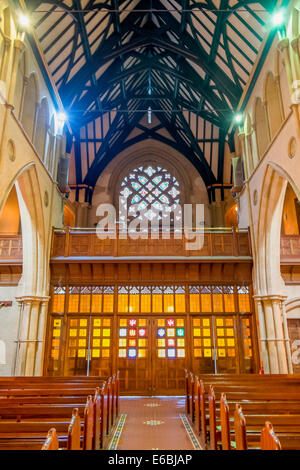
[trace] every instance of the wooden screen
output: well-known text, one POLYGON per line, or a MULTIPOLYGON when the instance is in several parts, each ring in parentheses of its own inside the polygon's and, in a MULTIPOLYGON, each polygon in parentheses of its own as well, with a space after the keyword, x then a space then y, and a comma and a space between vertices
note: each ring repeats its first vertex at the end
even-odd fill
POLYGON ((228 285, 194 285, 118 285, 96 286, 65 286, 53 288, 48 325, 49 331, 47 347, 46 373, 50 375, 107 375, 118 368, 120 372, 121 390, 126 393, 181 393, 184 388, 184 367, 191 368, 198 373, 249 373, 257 370, 257 343, 251 307, 250 286, 228 285))

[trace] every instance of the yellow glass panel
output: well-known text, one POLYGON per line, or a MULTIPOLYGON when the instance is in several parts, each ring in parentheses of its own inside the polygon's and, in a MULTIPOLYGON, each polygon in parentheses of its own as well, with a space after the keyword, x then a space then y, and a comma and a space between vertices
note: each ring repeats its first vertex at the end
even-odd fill
POLYGON ((165 349, 158 349, 158 357, 163 358, 166 356, 165 349))
POLYGON ((212 308, 211 307, 211 295, 209 294, 201 294, 201 300, 202 312, 211 312, 212 308))
POLYGON ((139 347, 146 347, 147 343, 147 340, 145 339, 139 339, 138 342, 139 347))
POLYGON ((53 349, 51 353, 51 357, 54 359, 58 359, 59 357, 59 350, 57 350, 53 349))
POLYGON ((239 307, 239 311, 242 312, 250 312, 250 299, 249 294, 238 294, 239 307))
POLYGON ((101 319, 94 319, 93 322, 94 327, 100 327, 101 325, 101 319))
POLYGON ((194 327, 198 327, 196 326, 200 327, 200 319, 193 319, 193 323, 194 327))
POLYGON ((225 312, 235 312, 234 294, 224 294, 224 298, 225 312))
POLYGON ((126 357, 126 349, 119 349, 119 357, 126 357))
POLYGON ((219 347, 220 346, 225 346, 225 339, 221 338, 223 339, 218 339, 217 343, 219 347))
POLYGON ((210 333, 210 329, 203 329, 203 336, 210 336, 211 332, 210 333))
POLYGON ((90 311, 90 295, 85 294, 80 296, 80 312, 83 313, 89 313, 90 311))
POLYGON ((194 352, 194 356, 197 357, 202 357, 202 350, 200 349, 195 349, 194 352))
POLYGON ((227 339, 227 345, 231 347, 234 346, 235 346, 235 340, 233 339, 227 339))
POLYGON ((65 295, 59 294, 54 294, 52 298, 52 312, 55 313, 63 313, 64 311, 64 305, 65 295))
POLYGON ((80 319, 80 327, 86 327, 87 325, 87 319, 80 319))
POLYGON ((204 347, 210 347, 211 345, 211 339, 204 339, 203 342, 204 347))
POLYGON ((199 328, 194 328, 194 336, 201 336, 201 329, 199 328))
POLYGON ((68 357, 71 358, 76 357, 76 349, 68 349, 68 357))
POLYGON ((129 299, 129 312, 138 313, 139 311, 139 295, 137 294, 130 294, 129 299))
POLYGON ((223 298, 222 294, 213 294, 213 306, 214 312, 223 312, 223 298))
POLYGON ((111 324, 111 319, 107 318, 103 319, 103 326, 105 327, 109 327, 111 324))
POLYGON ((92 342, 93 346, 94 347, 100 347, 100 339, 93 339, 93 344, 92 342))
POLYGON ((54 329, 53 332, 53 337, 59 337, 61 333, 61 330, 59 329, 54 329))
POLYGON ((199 294, 190 294, 189 298, 190 300, 190 312, 193 313, 200 313, 200 299, 199 294))
POLYGON ((86 354, 86 350, 84 349, 78 349, 78 354, 77 352, 78 357, 85 357, 86 354))
POLYGON ((219 326, 223 326, 224 324, 224 320, 222 319, 216 319, 216 325, 219 326))
POLYGON ((77 329, 70 329, 69 332, 69 336, 72 337, 76 336, 77 334, 77 329))
POLYGON ((109 357, 110 355, 110 350, 108 349, 103 349, 102 352, 102 357, 109 357))
POLYGON ((162 311, 162 294, 153 294, 152 297, 152 309, 153 313, 161 313, 162 311))
POLYGON ((128 312, 128 295, 126 294, 118 294, 118 312, 124 313, 128 312))
POLYGON ((60 340, 58 339, 53 339, 52 342, 52 347, 59 347, 60 343, 60 340))
POLYGON ((174 299, 173 294, 165 294, 164 297, 164 312, 170 312, 170 313, 174 312, 174 299))
POLYGON ((110 335, 110 328, 104 328, 103 331, 103 337, 109 337, 110 335))
POLYGON ((92 297, 92 312, 95 313, 101 313, 102 311, 102 294, 93 294, 92 297))
POLYGON ((110 347, 110 339, 103 339, 102 342, 102 347, 110 347))
POLYGON ((100 337, 101 335, 101 330, 100 328, 98 329, 94 329, 93 332, 93 336, 96 337, 100 337))
POLYGON ((144 349, 139 349, 138 352, 138 357, 142 358, 145 357, 146 357, 146 350, 144 349))
POLYGON ((178 349, 177 352, 177 357, 185 357, 185 350, 183 349, 178 349))
POLYGON ((127 319, 120 319, 120 327, 126 327, 127 325, 127 319))
POLYGON ((111 313, 113 312, 113 308, 114 296, 113 294, 105 294, 103 297, 103 312, 107 313, 111 313))
POLYGON ((142 327, 146 326, 146 319, 139 319, 138 324, 141 328, 142 327))
POLYGON ((167 329, 167 336, 170 337, 174 337, 175 335, 175 329, 171 328, 167 329))
POLYGON ((228 349, 228 356, 231 357, 235 357, 235 349, 228 349))
POLYGON ((69 299, 69 304, 68 309, 69 313, 78 313, 79 301, 79 295, 77 294, 70 294, 69 299))
POLYGON ((212 355, 211 349, 204 349, 204 357, 211 357, 212 355))
POLYGON ((61 320, 59 319, 55 319, 53 322, 54 327, 60 327, 61 325, 61 320))
POLYGON ((86 339, 79 339, 78 344, 79 347, 86 347, 86 339))
POLYGON ((210 326, 210 319, 203 319, 202 321, 203 327, 206 327, 210 326))
POLYGON ((165 339, 158 339, 157 341, 158 347, 165 347, 165 339))
MULTIPOLYGON (((202 339, 194 339, 194 347, 201 347, 202 345, 202 339)), ((204 341, 206 341, 205 339, 204 341)))
POLYGON ((78 320, 76 319, 71 319, 70 322, 70 326, 72 327, 76 327, 78 324, 78 320))
POLYGON ((224 349, 218 349, 218 353, 219 357, 226 357, 226 350, 224 349))
POLYGON ((92 349, 92 357, 100 357, 100 349, 92 349))
POLYGON ((227 328, 226 331, 227 336, 234 336, 234 329, 232 328, 227 328))
POLYGON ((184 319, 177 319, 177 327, 184 327, 184 319))
POLYGON ((184 347, 185 345, 185 340, 183 339, 177 339, 177 346, 180 347, 184 347))
POLYGON ((224 329, 222 328, 217 328, 217 336, 224 336, 224 329))
POLYGON ((157 321, 158 327, 164 327, 165 325, 165 319, 160 319, 157 321))
POLYGON ((134 339, 129 339, 129 347, 136 347, 136 340, 134 339))
POLYGON ((85 329, 80 329, 79 332, 79 336, 86 336, 87 334, 87 330, 85 329))
POLYGON ((141 313, 150 313, 151 311, 151 295, 149 294, 142 294, 141 297, 141 313))
POLYGON ((128 340, 121 338, 123 339, 119 339, 119 346, 122 347, 126 347, 127 341, 128 340))
POLYGON ((185 312, 186 311, 185 304, 185 295, 183 294, 175 294, 175 306, 176 312, 181 313, 185 312))

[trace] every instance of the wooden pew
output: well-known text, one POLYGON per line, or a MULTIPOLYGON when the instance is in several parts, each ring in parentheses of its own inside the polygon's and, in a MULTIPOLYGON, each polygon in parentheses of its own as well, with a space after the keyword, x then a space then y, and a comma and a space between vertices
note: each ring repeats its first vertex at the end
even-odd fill
POLYGON ((248 448, 247 442, 246 423, 245 417, 244 417, 241 406, 238 404, 236 404, 236 408, 234 414, 234 426, 235 434, 236 450, 247 450, 248 448))
POLYGON ((68 430, 68 435, 67 450, 80 450, 81 448, 81 420, 79 414, 79 412, 77 408, 75 408, 72 413, 72 417, 68 430))
POLYGON ((56 431, 55 429, 50 429, 48 432, 48 434, 45 442, 41 450, 58 450, 59 448, 59 444, 57 436, 56 431))

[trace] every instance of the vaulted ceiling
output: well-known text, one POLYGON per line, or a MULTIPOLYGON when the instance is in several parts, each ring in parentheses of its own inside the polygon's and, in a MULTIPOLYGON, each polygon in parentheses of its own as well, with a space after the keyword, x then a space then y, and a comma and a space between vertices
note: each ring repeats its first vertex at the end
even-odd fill
POLYGON ((258 54, 265 38, 273 39, 269 16, 277 5, 274 0, 253 1, 249 0, 123 0, 72 0, 52 1, 22 0, 31 16, 34 32, 29 39, 41 46, 35 49, 41 64, 45 60, 68 116, 75 142, 77 184, 86 184, 93 187, 102 171, 113 157, 132 144, 151 138, 168 144, 186 156, 198 170, 207 186, 223 182, 224 143, 235 112, 254 66, 260 67, 270 43, 264 43, 265 49, 258 62, 258 54))

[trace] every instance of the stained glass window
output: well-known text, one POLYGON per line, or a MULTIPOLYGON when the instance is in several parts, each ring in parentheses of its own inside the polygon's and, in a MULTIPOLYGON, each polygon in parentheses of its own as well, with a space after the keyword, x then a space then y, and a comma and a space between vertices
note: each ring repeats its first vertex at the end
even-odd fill
MULTIPOLYGON (((170 221, 174 223, 174 216, 181 220, 180 197, 180 191, 179 184, 175 176, 171 175, 166 169, 155 165, 141 166, 131 171, 129 175, 124 178, 121 184, 120 195, 120 204, 124 211, 127 211, 129 221, 137 216, 141 220, 145 217, 149 222, 155 219, 158 223, 164 218, 170 217, 170 221)), ((120 220, 125 222, 125 215, 120 215, 120 220)))
POLYGON ((144 358, 147 356, 148 340, 148 332, 147 323, 145 318, 120 318, 119 321, 119 325, 118 354, 119 358, 144 358))
POLYGON ((178 357, 185 358, 185 341, 184 318, 161 318, 157 320, 157 340, 156 338, 157 346, 157 354, 159 358, 174 358, 178 357))

